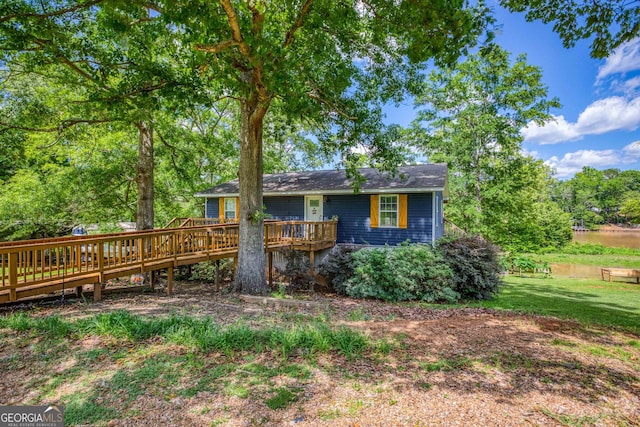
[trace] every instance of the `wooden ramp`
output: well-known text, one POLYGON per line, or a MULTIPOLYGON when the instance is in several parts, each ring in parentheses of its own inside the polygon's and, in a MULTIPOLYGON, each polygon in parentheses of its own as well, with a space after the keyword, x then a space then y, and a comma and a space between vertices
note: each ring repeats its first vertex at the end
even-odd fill
MULTIPOLYGON (((168 274, 168 293, 172 292, 173 267, 238 256, 239 224, 229 224, 213 224, 91 236, 78 236, 0 243, 0 304, 72 288, 80 295, 83 285, 93 285, 94 299, 101 300, 101 284, 107 280, 134 274, 166 269, 168 274)), ((265 252, 270 253, 284 247, 312 252, 334 246, 336 241, 337 221, 316 222, 298 221, 270 221, 265 223, 264 244, 265 252)))

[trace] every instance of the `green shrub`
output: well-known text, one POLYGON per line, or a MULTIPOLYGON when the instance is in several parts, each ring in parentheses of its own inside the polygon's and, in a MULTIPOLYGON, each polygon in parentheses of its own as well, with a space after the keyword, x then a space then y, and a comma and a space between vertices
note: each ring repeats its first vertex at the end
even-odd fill
MULTIPOLYGON (((193 265, 190 278, 188 279, 193 280, 207 282, 215 282, 216 272, 216 261, 206 261, 193 265)), ((233 263, 232 259, 223 259, 219 261, 220 263, 220 280, 228 279, 230 280, 233 275, 233 263)))
POLYGON ((437 243, 437 248, 453 272, 452 284, 454 290, 460 294, 464 299, 489 299, 498 292, 501 284, 501 278, 500 274, 502 270, 499 259, 499 248, 487 240, 479 236, 442 237, 437 243))
POLYGON ((420 244, 404 244, 394 248, 368 248, 352 253, 353 263, 353 276, 347 281, 345 290, 348 295, 359 298, 376 298, 392 302, 411 300, 421 300, 429 302, 455 302, 459 299, 460 295, 450 288, 452 272, 448 265, 442 261, 442 257, 429 246, 420 244))
POLYGON ((534 271, 536 266, 536 262, 532 259, 526 256, 522 255, 518 255, 513 258, 512 263, 514 270, 525 271, 534 271))
POLYGON ((336 245, 331 250, 322 260, 317 272, 327 278, 329 284, 338 295, 346 295, 346 282, 352 277, 354 268, 353 253, 361 249, 361 246, 351 245, 336 245))
POLYGON ((544 261, 537 261, 527 256, 523 255, 516 255, 509 258, 510 262, 510 266, 509 269, 511 273, 517 273, 521 275, 524 273, 530 273, 534 275, 538 273, 545 275, 545 277, 549 277, 551 272, 551 268, 548 262, 544 261))

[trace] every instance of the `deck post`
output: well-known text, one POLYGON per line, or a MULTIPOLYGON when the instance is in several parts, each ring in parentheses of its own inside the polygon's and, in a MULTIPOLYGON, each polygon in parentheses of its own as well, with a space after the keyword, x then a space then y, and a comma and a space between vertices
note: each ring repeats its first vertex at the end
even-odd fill
POLYGON ((17 252, 11 252, 8 257, 9 279, 9 285, 13 287, 10 289, 9 300, 12 301, 17 301, 17 290, 12 286, 17 286, 17 274, 18 256, 17 252))
POLYGON ((268 276, 269 286, 273 287, 273 251, 269 251, 268 254, 268 276))
POLYGON ((150 289, 153 290, 155 289, 154 284, 154 282, 157 278, 158 277, 154 269, 148 272, 150 289))
MULTIPOLYGON (((93 284, 94 296, 94 302, 101 301, 102 281, 100 278, 93 284)), ((102 277, 102 275, 99 276, 102 277)))
POLYGON ((101 242, 96 245, 97 247, 97 259, 99 272, 98 281, 97 283, 94 283, 94 301, 100 301, 101 299, 102 282, 104 281, 104 244, 101 242))
POLYGON ((309 251, 310 269, 310 274, 313 275, 314 273, 315 252, 315 251, 313 249, 309 251))
POLYGON ((173 293, 173 266, 171 266, 167 268, 167 290, 166 288, 167 295, 172 295, 173 293))
POLYGON ((215 283, 215 287, 216 291, 220 291, 220 261, 218 258, 216 261, 216 266, 215 283))

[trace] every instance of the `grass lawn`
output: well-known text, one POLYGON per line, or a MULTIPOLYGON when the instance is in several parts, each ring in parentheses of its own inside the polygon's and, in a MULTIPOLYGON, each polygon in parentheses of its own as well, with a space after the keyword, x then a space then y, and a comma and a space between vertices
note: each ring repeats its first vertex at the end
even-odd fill
POLYGON ((311 310, 263 309, 246 304, 233 295, 211 294, 209 284, 181 285, 175 298, 159 293, 139 295, 113 295, 98 304, 80 301, 0 314, 0 403, 15 405, 63 404, 66 425, 117 426, 127 425, 224 426, 250 425, 306 427, 356 425, 422 426, 459 424, 466 425, 638 425, 637 392, 640 381, 640 338, 627 332, 640 333, 640 286, 591 280, 508 278, 502 293, 493 301, 474 305, 579 319, 586 328, 568 322, 556 330, 546 327, 560 322, 539 317, 503 315, 471 308, 435 310, 416 304, 385 304, 378 301, 328 297, 311 310), (593 324, 611 325, 621 330, 588 327, 593 324))
POLYGON ((594 266, 607 267, 632 268, 636 268, 640 269, 640 257, 632 255, 608 254, 590 255, 576 254, 549 253, 551 254, 527 254, 526 256, 532 259, 550 263, 573 264, 594 266))
POLYGON ((494 300, 483 302, 479 305, 490 308, 513 310, 521 312, 549 315, 567 319, 574 319, 584 324, 592 323, 599 325, 611 326, 636 333, 640 333, 640 285, 620 281, 611 283, 594 279, 548 278, 526 278, 510 276, 505 279, 505 286, 494 300))

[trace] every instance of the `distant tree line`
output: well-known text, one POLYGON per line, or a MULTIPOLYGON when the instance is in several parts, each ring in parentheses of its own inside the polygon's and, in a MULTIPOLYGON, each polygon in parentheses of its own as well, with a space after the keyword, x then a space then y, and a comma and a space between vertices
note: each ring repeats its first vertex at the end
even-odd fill
POLYGON ((623 171, 616 169, 599 170, 586 166, 570 180, 555 182, 551 189, 551 197, 565 212, 569 213, 575 226, 588 228, 590 229, 602 224, 612 224, 635 225, 640 224, 640 170, 629 170, 623 171))

